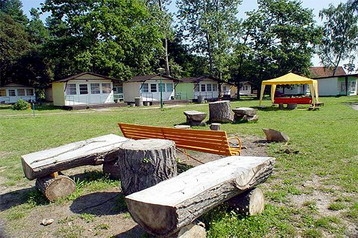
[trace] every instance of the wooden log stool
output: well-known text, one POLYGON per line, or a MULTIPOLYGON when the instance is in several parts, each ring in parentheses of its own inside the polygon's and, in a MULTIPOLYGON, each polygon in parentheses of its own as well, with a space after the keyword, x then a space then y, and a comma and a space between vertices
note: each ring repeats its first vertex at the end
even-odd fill
POLYGON ((230 101, 227 100, 223 101, 209 102, 209 112, 210 116, 209 120, 212 124, 214 122, 221 123, 230 123, 234 121, 234 114, 232 110, 231 111, 230 101))
POLYGON ((126 141, 120 145, 118 155, 118 165, 122 191, 125 196, 152 186, 177 175, 177 167, 175 143, 171 140, 155 139, 144 139, 140 140, 126 141))
POLYGON ((202 121, 206 118, 207 114, 206 113, 193 110, 189 111, 184 111, 184 113, 186 117, 186 121, 189 125, 194 126, 205 126, 205 123, 202 121))

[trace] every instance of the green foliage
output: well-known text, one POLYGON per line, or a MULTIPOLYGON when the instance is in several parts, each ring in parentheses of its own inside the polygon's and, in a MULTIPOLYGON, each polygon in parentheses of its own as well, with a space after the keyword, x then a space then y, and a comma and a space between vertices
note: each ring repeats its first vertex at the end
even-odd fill
POLYGON ((13 103, 12 109, 15 110, 26 110, 30 108, 30 103, 29 103, 26 101, 22 99, 19 99, 14 105, 13 103))
MULTIPOLYGON (((358 14, 355 14, 355 10, 353 6, 348 3, 339 3, 337 7, 331 4, 330 4, 328 8, 320 11, 319 15, 324 22, 322 43, 319 46, 319 55, 323 64, 327 67, 332 67, 334 70, 334 74, 341 61, 348 59, 351 59, 351 65, 355 58, 356 50, 358 47, 358 14)), ((352 71, 352 68, 349 69, 352 71)))

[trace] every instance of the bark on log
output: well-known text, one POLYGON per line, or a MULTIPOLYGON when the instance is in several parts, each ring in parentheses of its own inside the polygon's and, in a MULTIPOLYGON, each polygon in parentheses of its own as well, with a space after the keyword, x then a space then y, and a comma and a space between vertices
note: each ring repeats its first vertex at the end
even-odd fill
POLYGON ((180 228, 189 224, 204 213, 231 198, 265 181, 272 172, 275 159, 270 157, 231 156, 201 165, 188 170, 175 177, 160 183, 154 186, 132 194, 126 197, 126 202, 130 213, 134 220, 148 232, 157 236, 169 236, 177 232, 180 228))
POLYGON ((43 177, 55 172, 57 172, 84 165, 98 165, 106 161, 116 160, 119 145, 123 142, 128 140, 127 138, 112 134, 102 136, 82 141, 72 143, 55 148, 32 153, 21 156, 23 170, 26 177, 31 180, 39 177, 43 177))
POLYGON ((50 175, 48 176, 42 177, 37 179, 35 184, 38 189, 42 192, 49 201, 54 201, 60 198, 68 196, 76 190, 76 186, 74 181, 70 178, 68 176, 62 175, 58 175, 54 177, 50 175))
POLYGON ((127 195, 139 191, 157 184, 172 177, 177 175, 177 168, 175 144, 172 140, 154 139, 144 139, 142 140, 130 141, 122 143, 119 148, 118 159, 119 171, 121 183, 121 188, 124 195, 127 195))
POLYGON ((254 188, 247 191, 232 198, 228 201, 229 206, 233 208, 236 211, 241 214, 249 216, 260 214, 263 212, 264 208, 264 196, 262 190, 258 188, 254 188))
POLYGON ((214 122, 223 123, 230 123, 234 121, 234 114, 232 110, 230 105, 230 101, 215 101, 217 102, 213 102, 209 103, 209 112, 210 116, 209 120, 212 124, 214 122))

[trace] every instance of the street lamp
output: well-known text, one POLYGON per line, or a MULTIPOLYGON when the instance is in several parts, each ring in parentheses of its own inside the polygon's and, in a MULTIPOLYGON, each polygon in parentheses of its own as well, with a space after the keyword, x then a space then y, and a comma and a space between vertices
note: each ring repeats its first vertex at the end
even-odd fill
POLYGON ((160 108, 163 109, 163 90, 162 75, 164 74, 165 70, 164 68, 158 68, 158 70, 160 78, 160 82, 159 86, 160 90, 160 108))

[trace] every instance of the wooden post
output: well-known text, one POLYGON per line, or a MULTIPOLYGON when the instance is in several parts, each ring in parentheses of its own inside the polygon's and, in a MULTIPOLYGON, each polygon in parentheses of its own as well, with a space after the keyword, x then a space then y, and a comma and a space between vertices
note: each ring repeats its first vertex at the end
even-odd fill
POLYGON ((122 192, 126 195, 136 192, 155 185, 160 182, 177 175, 177 168, 175 144, 173 141, 160 139, 144 139, 142 140, 135 140, 122 143, 119 148, 118 159, 119 174, 120 176, 122 192))
POLYGON ((231 111, 230 101, 215 101, 217 102, 213 102, 209 103, 209 112, 210 116, 209 120, 212 124, 214 122, 223 123, 230 123, 234 121, 234 114, 232 110, 231 111))

